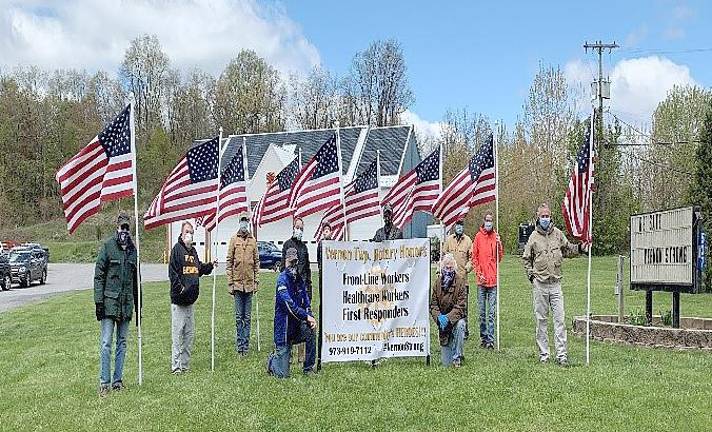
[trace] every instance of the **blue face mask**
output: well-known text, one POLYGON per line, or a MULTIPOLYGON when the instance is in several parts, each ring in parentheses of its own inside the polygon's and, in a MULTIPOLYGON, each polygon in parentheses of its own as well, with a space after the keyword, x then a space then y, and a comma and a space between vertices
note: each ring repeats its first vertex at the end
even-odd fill
POLYGON ((484 227, 487 232, 492 231, 493 227, 493 222, 485 221, 484 223, 484 227))
POLYGON ((539 224, 543 230, 548 230, 551 221, 550 218, 540 218, 539 220, 539 224))
POLYGON ((460 236, 461 235, 464 233, 464 226, 459 224, 458 223, 455 227, 454 231, 456 235, 460 236))
POLYGON ((442 270, 442 286, 445 287, 450 287, 455 276, 455 272, 454 269, 450 269, 446 268, 442 270))

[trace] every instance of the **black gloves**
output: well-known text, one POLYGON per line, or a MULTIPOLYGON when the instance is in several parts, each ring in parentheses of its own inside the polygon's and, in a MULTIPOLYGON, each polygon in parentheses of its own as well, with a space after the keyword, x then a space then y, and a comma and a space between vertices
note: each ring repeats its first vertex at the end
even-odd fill
POLYGON ((533 274, 529 276, 529 279, 530 283, 533 283, 534 277, 534 275, 533 274))
POLYGON ((96 315, 97 321, 100 321, 105 318, 105 311, 104 304, 102 303, 97 303, 95 304, 96 308, 96 315))

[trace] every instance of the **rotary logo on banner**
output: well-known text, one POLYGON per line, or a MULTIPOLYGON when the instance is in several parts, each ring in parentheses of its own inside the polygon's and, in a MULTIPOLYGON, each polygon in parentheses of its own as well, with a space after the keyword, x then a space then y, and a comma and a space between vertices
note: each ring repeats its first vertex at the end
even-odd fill
POLYGON ((323 286, 322 291, 322 338, 321 359, 322 363, 350 361, 373 360, 386 357, 430 356, 429 296, 430 274, 430 252, 429 239, 410 239, 373 243, 364 243, 324 241, 322 245, 323 286))

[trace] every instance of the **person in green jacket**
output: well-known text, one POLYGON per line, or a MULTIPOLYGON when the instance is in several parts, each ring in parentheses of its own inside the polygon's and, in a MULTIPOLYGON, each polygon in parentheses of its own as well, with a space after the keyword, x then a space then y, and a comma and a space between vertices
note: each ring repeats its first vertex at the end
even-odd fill
POLYGON ((94 299, 97 319, 100 323, 101 334, 99 351, 100 355, 99 396, 106 396, 111 389, 119 391, 124 388, 122 380, 128 330, 134 311, 134 303, 138 298, 137 253, 130 232, 130 218, 124 213, 120 213, 117 218, 117 231, 105 241, 100 250, 96 261, 94 281, 94 299), (114 332, 116 335, 116 347, 113 379, 111 375, 111 353, 114 332))

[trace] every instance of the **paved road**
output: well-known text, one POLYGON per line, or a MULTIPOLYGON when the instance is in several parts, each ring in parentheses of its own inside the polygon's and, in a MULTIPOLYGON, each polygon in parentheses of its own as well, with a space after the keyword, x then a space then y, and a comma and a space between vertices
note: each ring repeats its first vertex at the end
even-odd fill
MULTIPOLYGON (((20 288, 17 284, 9 291, 0 291, 0 313, 23 305, 28 303, 40 301, 54 295, 67 292, 93 288, 94 264, 89 264, 50 263, 48 269, 48 277, 46 286, 35 284, 28 288, 20 288)), ((142 264, 142 278, 144 282, 162 281, 167 280, 167 266, 163 264, 142 264)), ((224 274, 224 265, 219 265, 218 274, 224 274)))

